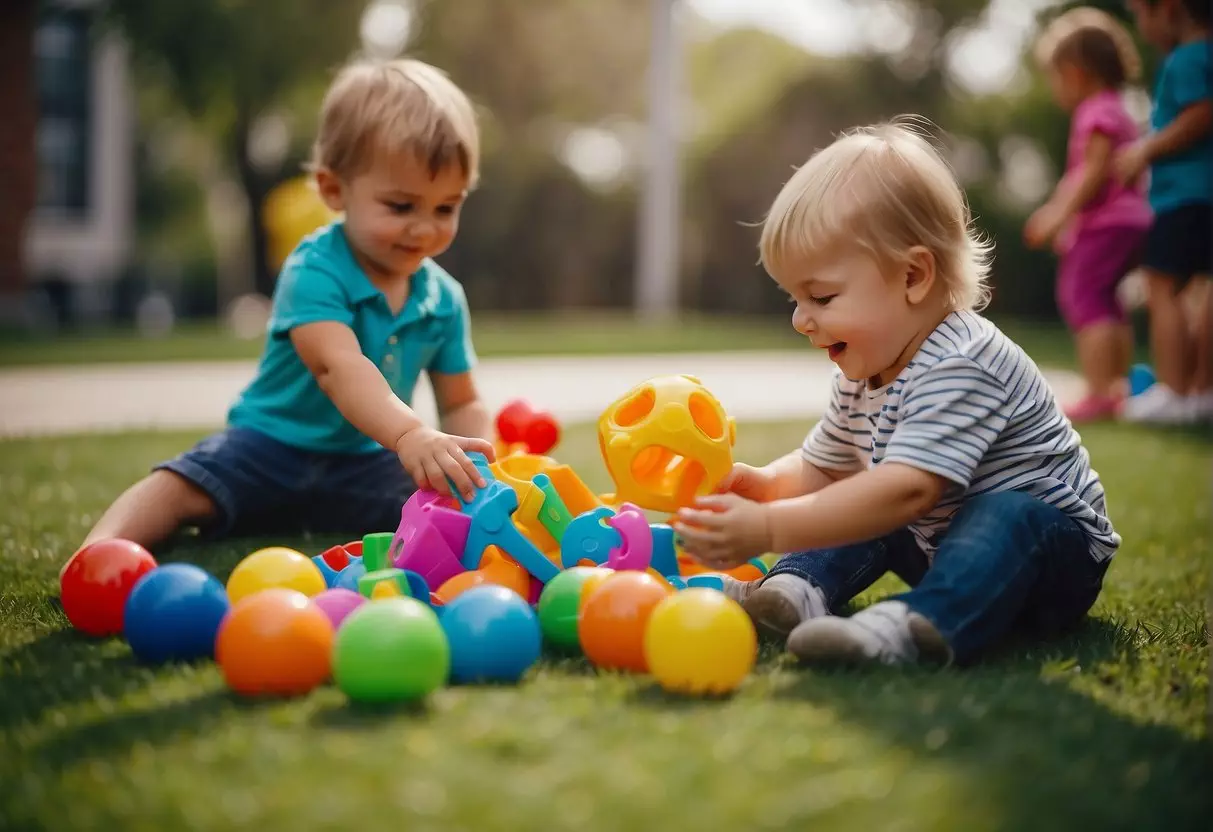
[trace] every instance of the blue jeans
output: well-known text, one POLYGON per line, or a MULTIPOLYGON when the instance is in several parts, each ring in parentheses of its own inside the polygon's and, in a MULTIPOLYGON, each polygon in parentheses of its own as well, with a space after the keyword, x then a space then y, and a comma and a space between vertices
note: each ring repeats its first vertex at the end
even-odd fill
POLYGON ((985 494, 968 500, 956 514, 930 563, 907 528, 882 538, 854 545, 789 554, 780 560, 767 576, 788 572, 809 581, 822 591, 831 610, 836 610, 890 570, 912 587, 910 591, 893 597, 929 620, 948 642, 958 663, 973 659, 1012 632, 1021 631, 1039 635, 1056 634, 1079 624, 1099 595, 1108 561, 1098 562, 1090 554, 1088 540, 1077 524, 1060 510, 1018 491, 985 494))
POLYGON ((387 450, 361 454, 317 453, 286 445, 258 431, 245 428, 229 428, 206 438, 178 457, 155 466, 182 476, 208 494, 217 506, 218 516, 204 531, 209 535, 321 532, 346 533, 359 537, 370 532, 394 531, 399 526, 402 505, 417 488, 394 453, 387 450))

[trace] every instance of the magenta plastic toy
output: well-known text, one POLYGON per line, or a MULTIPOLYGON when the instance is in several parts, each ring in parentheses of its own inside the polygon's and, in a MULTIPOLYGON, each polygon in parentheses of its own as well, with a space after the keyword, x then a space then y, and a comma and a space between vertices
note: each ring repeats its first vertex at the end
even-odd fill
POLYGON ((332 624, 334 630, 338 629, 347 616, 368 600, 358 593, 347 589, 335 588, 320 593, 312 598, 312 602, 323 611, 332 624))
POLYGON ((468 515, 441 504, 442 496, 436 491, 424 490, 414 493, 402 508, 400 524, 393 538, 389 552, 389 559, 394 567, 418 573, 429 587, 439 587, 450 578, 466 570, 461 560, 467 542, 471 520, 468 515))
POLYGON ((606 563, 606 567, 619 571, 625 570, 644 571, 648 569, 651 561, 653 546, 653 537, 648 521, 638 507, 625 502, 616 516, 606 518, 606 523, 618 532, 622 540, 622 545, 612 549, 606 563))

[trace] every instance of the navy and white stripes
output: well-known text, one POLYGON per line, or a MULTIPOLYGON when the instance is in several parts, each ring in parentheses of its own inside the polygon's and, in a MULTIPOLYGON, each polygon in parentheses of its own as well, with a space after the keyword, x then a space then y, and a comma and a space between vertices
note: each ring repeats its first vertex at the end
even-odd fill
POLYGON ((1029 357, 990 322, 973 312, 954 312, 929 336, 900 377, 879 390, 836 373, 829 410, 804 441, 803 456, 819 468, 859 471, 887 461, 910 465, 936 474, 954 483, 934 510, 911 528, 924 551, 932 553, 964 499, 989 492, 1018 490, 1057 507, 1074 519, 1090 539, 1092 556, 1101 561, 1113 556, 1121 541, 1108 519, 1103 488, 1076 431, 1060 410, 1043 376, 1029 357))

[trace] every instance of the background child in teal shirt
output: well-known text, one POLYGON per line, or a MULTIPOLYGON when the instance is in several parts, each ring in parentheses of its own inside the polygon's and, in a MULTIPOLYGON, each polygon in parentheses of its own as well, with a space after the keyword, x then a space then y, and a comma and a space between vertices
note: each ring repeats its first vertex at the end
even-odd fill
POLYGON ((1150 135, 1122 152, 1115 163, 1122 181, 1134 181, 1149 168, 1149 198, 1155 217, 1141 257, 1149 280, 1151 351, 1158 383, 1125 403, 1124 416, 1137 422, 1176 423, 1213 418, 1213 371, 1210 366, 1210 331, 1213 314, 1207 284, 1213 260, 1209 228, 1213 220, 1213 110, 1209 32, 1210 0, 1130 0, 1129 5, 1145 39, 1168 54, 1160 69, 1155 87, 1150 135), (1195 315, 1190 316, 1180 292, 1190 295, 1196 291, 1195 315))
POLYGON ((492 459, 491 421, 473 382, 474 353, 466 298, 459 284, 430 259, 448 248, 456 233, 461 205, 478 176, 479 144, 473 110, 466 96, 441 72, 419 61, 359 62, 345 68, 333 82, 323 104, 312 164, 321 198, 344 218, 306 237, 285 262, 274 295, 265 348, 255 376, 230 409, 227 428, 155 470, 120 496, 84 541, 118 537, 152 547, 186 525, 196 524, 213 533, 325 530, 359 533, 394 530, 403 503, 418 486, 448 491, 447 477, 468 497, 484 482, 466 453, 477 450, 492 459), (426 426, 409 405, 421 372, 429 374, 441 417, 442 431, 426 426))

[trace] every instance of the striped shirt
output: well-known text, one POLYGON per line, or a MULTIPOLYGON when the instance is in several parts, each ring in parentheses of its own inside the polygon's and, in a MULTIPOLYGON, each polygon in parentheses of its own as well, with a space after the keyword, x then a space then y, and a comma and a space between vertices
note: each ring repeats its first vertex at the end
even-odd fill
POLYGON ((1021 491, 1062 510, 1086 533, 1094 559, 1111 559, 1121 541, 1108 519, 1104 489, 1077 432, 1062 413, 1040 371, 1024 351, 987 320, 973 312, 952 312, 930 335, 898 378, 877 390, 836 372, 829 410, 808 435, 803 446, 803 457, 818 468, 856 472, 887 462, 903 463, 954 482, 935 508, 910 528, 926 554, 933 555, 953 516, 967 498, 991 492, 1021 491))

